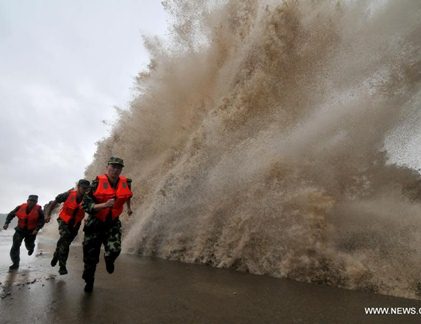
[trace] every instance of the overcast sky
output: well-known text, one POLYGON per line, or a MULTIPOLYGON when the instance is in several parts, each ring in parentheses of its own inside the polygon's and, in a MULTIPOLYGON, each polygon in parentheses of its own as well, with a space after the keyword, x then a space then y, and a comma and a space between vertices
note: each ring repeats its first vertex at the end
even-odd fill
POLYGON ((143 46, 141 35, 163 35, 167 33, 167 16, 158 0, 18 0, 0 0, 0 102, 1 106, 0 131, 0 176, 2 180, 0 191, 0 213, 6 213, 27 199, 28 194, 38 194, 42 205, 52 199, 58 194, 72 187, 77 180, 83 176, 84 169, 91 161, 96 148, 95 143, 106 135, 115 116, 114 107, 126 108, 134 93, 133 87, 136 74, 148 64, 149 58, 143 46))

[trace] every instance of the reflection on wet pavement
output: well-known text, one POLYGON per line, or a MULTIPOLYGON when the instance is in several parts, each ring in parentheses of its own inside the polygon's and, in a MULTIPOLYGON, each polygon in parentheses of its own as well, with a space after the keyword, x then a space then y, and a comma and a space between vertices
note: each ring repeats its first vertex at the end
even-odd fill
POLYGON ((6 271, 9 260, 3 256, 0 261, 1 300, 0 298, 1 323, 281 323, 341 323, 358 322, 381 323, 398 319, 407 323, 418 320, 418 316, 382 317, 384 316, 367 317, 364 313, 364 307, 371 306, 421 307, 420 301, 376 295, 368 293, 351 291, 324 286, 319 286, 213 268, 201 265, 193 265, 128 255, 122 255, 117 259, 115 273, 111 275, 107 274, 102 258, 99 263, 93 294, 87 294, 83 292, 84 283, 81 277, 83 268, 81 246, 75 246, 71 249, 68 264, 69 274, 64 276, 57 275, 58 267, 52 268, 49 263, 54 245, 41 242, 37 247, 44 252, 25 262, 19 270, 11 273, 6 271))

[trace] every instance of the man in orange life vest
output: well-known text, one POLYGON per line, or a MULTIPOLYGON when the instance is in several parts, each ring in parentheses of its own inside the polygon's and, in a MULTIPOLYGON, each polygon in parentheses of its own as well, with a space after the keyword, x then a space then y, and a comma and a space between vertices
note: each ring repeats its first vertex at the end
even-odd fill
POLYGON ((84 227, 83 255, 84 263, 84 270, 82 278, 86 281, 85 292, 91 292, 93 288, 96 265, 99 261, 101 245, 103 244, 105 250, 104 257, 106 265, 106 269, 108 273, 114 273, 114 262, 119 255, 121 250, 121 224, 119 217, 123 211, 124 204, 127 204, 128 215, 132 214, 130 200, 132 196, 131 185, 131 180, 120 175, 124 166, 123 160, 116 157, 111 157, 108 162, 107 169, 107 173, 96 177, 92 182, 90 194, 84 196, 83 205, 84 209, 89 215, 84 227))
POLYGON ((23 240, 28 251, 28 255, 32 255, 35 247, 35 241, 37 233, 44 226, 44 214, 41 206, 37 204, 38 200, 38 195, 29 195, 27 202, 18 206, 8 214, 4 225, 3 229, 7 229, 10 222, 16 215, 18 218, 18 224, 15 229, 15 233, 13 237, 13 244, 10 252, 10 256, 13 263, 8 269, 11 271, 18 269, 20 260, 20 247, 23 240))
POLYGON ((78 181, 76 190, 71 189, 61 194, 59 194, 46 210, 46 222, 49 222, 51 217, 51 213, 58 204, 64 203, 60 211, 58 220, 60 237, 57 243, 56 249, 51 262, 51 266, 55 267, 58 261, 59 265, 59 274, 64 275, 68 273, 66 266, 70 245, 78 233, 81 223, 81 222, 85 215, 85 211, 82 207, 83 196, 90 190, 90 181, 83 179, 78 181))

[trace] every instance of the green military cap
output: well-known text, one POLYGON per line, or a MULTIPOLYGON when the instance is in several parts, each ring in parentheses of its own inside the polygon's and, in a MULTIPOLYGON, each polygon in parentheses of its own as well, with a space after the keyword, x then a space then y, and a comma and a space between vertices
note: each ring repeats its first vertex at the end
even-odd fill
POLYGON ((90 187, 90 182, 88 180, 84 179, 81 179, 79 180, 77 185, 83 187, 90 187))
POLYGON ((38 200, 38 195, 29 195, 28 199, 27 200, 33 201, 37 202, 38 200))
POLYGON ((123 167, 124 167, 124 164, 123 159, 116 157, 110 157, 110 159, 108 161, 108 165, 119 165, 123 167))

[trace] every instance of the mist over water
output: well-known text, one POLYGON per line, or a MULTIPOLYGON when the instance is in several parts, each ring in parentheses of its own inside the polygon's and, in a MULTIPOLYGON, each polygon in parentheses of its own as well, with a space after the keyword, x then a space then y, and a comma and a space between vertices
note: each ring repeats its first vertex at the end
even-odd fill
POLYGON ((421 68, 421 1, 347 1, 339 4, 335 1, 195 1, 165 1, 166 8, 173 16, 172 40, 166 43, 154 38, 144 40, 152 57, 148 70, 140 73, 137 79, 139 94, 128 111, 122 111, 110 137, 100 142, 93 164, 87 168, 89 179, 102 172, 109 156, 116 155, 126 159, 124 174, 133 179, 135 218, 125 221, 125 251, 185 262, 205 263, 217 267, 230 267, 243 271, 401 296, 416 297, 421 279, 421 230, 420 175, 413 169, 402 165, 401 155, 414 127, 414 120, 419 117, 421 68))

